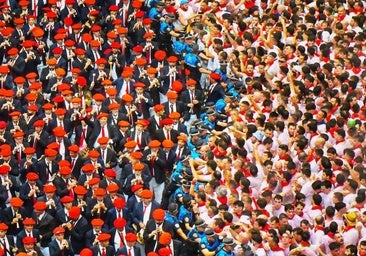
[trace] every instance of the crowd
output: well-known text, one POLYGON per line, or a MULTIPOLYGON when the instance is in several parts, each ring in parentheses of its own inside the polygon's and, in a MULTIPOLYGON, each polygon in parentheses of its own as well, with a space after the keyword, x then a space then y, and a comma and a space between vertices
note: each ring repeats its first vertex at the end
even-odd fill
POLYGON ((0 255, 13 256, 105 256, 120 255, 135 256, 236 255, 241 256, 326 255, 366 256, 366 146, 365 142, 366 122, 366 61, 364 0, 307 1, 289 0, 144 0, 42 0, 1 0, 0 9, 0 255))

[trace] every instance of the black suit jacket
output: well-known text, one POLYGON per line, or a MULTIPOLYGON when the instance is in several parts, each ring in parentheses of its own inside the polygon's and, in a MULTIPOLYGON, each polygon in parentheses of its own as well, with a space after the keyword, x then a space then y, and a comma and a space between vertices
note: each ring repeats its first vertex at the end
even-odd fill
POLYGON ((35 195, 36 196, 30 197, 28 195, 31 189, 29 183, 27 182, 23 184, 20 188, 20 198, 24 201, 23 206, 25 210, 25 213, 27 217, 31 217, 32 216, 33 208, 34 201, 40 196, 44 195, 43 194, 42 190, 43 186, 38 180, 36 184, 36 185, 39 189, 40 192, 35 195))
MULTIPOLYGON (((24 249, 23 242, 22 244, 22 239, 27 236, 27 235, 24 229, 23 228, 16 236, 16 247, 20 249, 24 249)), ((32 232, 32 237, 34 237, 36 239, 37 243, 40 242, 39 231, 38 229, 33 229, 32 232)))
MULTIPOLYGON (((112 149, 108 147, 105 150, 105 155, 106 153, 105 159, 106 159, 104 164, 109 164, 109 167, 107 168, 113 168, 117 166, 117 157, 116 152, 112 149)), ((98 147, 97 150, 100 154, 101 159, 102 157, 102 151, 100 147, 98 147)))
MULTIPOLYGON (((14 213, 13 215, 12 207, 8 207, 4 209, 1 214, 1 221, 8 225, 8 229, 7 234, 10 235, 16 236, 23 228, 23 226, 22 221, 18 222, 19 225, 15 224, 12 224, 13 219, 17 216, 14 213)), ((26 216, 25 210, 22 206, 18 211, 18 212, 22 217, 23 220, 26 216)))
POLYGON ((140 150, 144 150, 146 146, 147 146, 150 141, 150 135, 147 131, 143 131, 140 136, 140 141, 137 141, 136 138, 136 130, 137 129, 133 128, 132 129, 128 131, 128 137, 129 137, 133 140, 135 140, 138 144, 138 146, 140 150))
MULTIPOLYGON (((133 212, 133 218, 132 220, 133 224, 137 225, 137 227, 139 227, 139 223, 143 221, 144 212, 143 211, 143 203, 141 202, 137 204, 136 204, 134 209, 133 212)), ((152 201, 151 204, 151 208, 150 215, 149 219, 152 219, 152 214, 155 209, 160 208, 160 204, 155 201, 152 201)))
MULTIPOLYGON (((165 128, 160 128, 160 129, 156 131, 154 138, 155 139, 160 141, 161 142, 162 142, 167 139, 163 129, 165 128)), ((171 140, 175 143, 179 142, 178 141, 177 136, 178 138, 179 134, 177 130, 171 129, 170 132, 170 140, 171 140)))
POLYGON ((155 179, 158 184, 165 182, 166 177, 164 171, 166 167, 167 162, 165 158, 165 155, 162 149, 159 150, 156 158, 153 159, 151 156, 151 149, 148 149, 144 151, 144 152, 142 161, 148 166, 150 173, 155 179))
MULTIPOLYGON (((93 256, 97 256, 102 255, 102 250, 99 245, 96 245, 91 248, 93 252, 93 256)), ((106 252, 106 256, 113 256, 115 255, 115 251, 113 247, 113 246, 110 245, 105 248, 106 252)))
POLYGON ((219 99, 223 99, 225 95, 225 92, 223 88, 220 84, 217 84, 211 88, 212 84, 209 88, 206 100, 206 102, 212 102, 216 103, 219 99))
MULTIPOLYGON (((125 247, 121 247, 117 250, 116 255, 128 255, 128 249, 124 246, 125 247)), ((133 248, 134 251, 134 255, 137 256, 142 256, 141 252, 139 247, 135 246, 133 248)))
POLYGON ((51 241, 48 246, 49 248, 50 255, 59 256, 70 256, 74 255, 74 254, 71 247, 70 246, 70 241, 69 244, 69 248, 65 248, 61 250, 61 249, 56 239, 55 239, 51 241))
POLYGON ((185 104, 187 108, 187 111, 189 115, 192 114, 192 113, 197 115, 198 118, 202 110, 201 109, 202 103, 204 99, 203 93, 201 90, 195 89, 194 92, 194 97, 199 103, 194 105, 193 108, 189 108, 187 105, 188 104, 192 102, 191 99, 190 93, 188 90, 184 90, 180 95, 180 100, 185 104))
MULTIPOLYGON (((145 249, 146 253, 153 251, 156 244, 157 242, 158 244, 158 237, 154 236, 155 237, 149 237, 149 234, 153 232, 153 231, 157 229, 157 225, 155 220, 154 219, 150 219, 147 223, 144 231, 143 236, 145 244, 145 249)), ((173 224, 165 220, 164 220, 161 226, 162 230, 169 233, 173 236, 174 234, 174 228, 173 224)))
POLYGON ((85 233, 90 229, 90 225, 89 225, 87 220, 85 217, 81 217, 76 223, 71 231, 70 230, 70 235, 71 247, 75 254, 79 254, 81 250, 85 247, 85 233))
MULTIPOLYGON (((46 247, 51 241, 53 234, 53 230, 56 226, 56 224, 55 220, 51 215, 46 212, 45 213, 41 220, 35 226, 39 231, 40 236, 42 236, 41 240, 40 241, 41 247, 46 247)), ((34 214, 32 218, 37 219, 37 218, 34 214)))

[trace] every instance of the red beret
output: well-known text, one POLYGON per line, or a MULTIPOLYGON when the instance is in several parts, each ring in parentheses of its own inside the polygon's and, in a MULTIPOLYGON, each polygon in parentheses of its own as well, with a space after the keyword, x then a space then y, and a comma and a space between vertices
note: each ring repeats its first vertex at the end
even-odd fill
POLYGON ((19 197, 13 197, 9 200, 11 201, 9 202, 11 206, 16 207, 21 207, 23 204, 22 198, 21 200, 19 197))
POLYGON ((34 181, 39 179, 39 175, 38 174, 33 172, 30 172, 26 174, 26 179, 30 181, 34 181))
POLYGON ((111 237, 111 235, 107 233, 102 233, 98 235, 97 239, 100 241, 106 241, 110 239, 111 237))
POLYGON ((72 170, 71 171, 71 167, 67 166, 62 166, 59 171, 60 175, 67 175, 71 174, 72 170))
POLYGON ((119 188, 119 186, 115 183, 110 183, 106 188, 106 190, 110 193, 114 193, 118 192, 119 188))
POLYGON ((210 74, 210 78, 212 78, 214 80, 220 80, 221 79, 221 75, 217 73, 212 73, 210 74))
POLYGON ((130 125, 130 123, 128 121, 122 120, 118 122, 118 126, 121 127, 129 127, 130 125))
POLYGON ((103 220, 99 218, 96 218, 91 221, 92 226, 103 226, 104 225, 104 221, 103 220))
POLYGON ((90 150, 88 153, 88 157, 94 158, 98 158, 100 155, 100 153, 96 150, 90 150))
POLYGON ((146 59, 141 57, 142 58, 136 58, 135 63, 137 66, 143 66, 147 64, 147 60, 146 59))
POLYGON ((136 242, 137 240, 137 235, 133 233, 127 233, 125 237, 126 241, 129 242, 136 242))
POLYGON ((145 84, 141 82, 136 82, 134 85, 135 88, 145 88, 145 84))
POLYGON ((171 125, 175 122, 172 121, 174 120, 170 118, 166 118, 162 120, 162 124, 165 125, 171 125))
POLYGON ((118 229, 120 229, 124 228, 126 224, 126 220, 123 218, 116 218, 113 223, 114 227, 118 229))
POLYGON ((179 59, 175 56, 169 56, 167 59, 168 62, 177 62, 178 60, 179 59))
POLYGON ((92 172, 95 168, 92 163, 86 163, 86 164, 82 166, 81 170, 85 173, 86 172, 92 172))
POLYGON ((127 141, 124 145, 125 148, 135 148, 137 146, 137 142, 136 142, 132 140, 131 141, 127 141))
POLYGON ((0 223, 0 230, 4 231, 8 230, 8 226, 4 223, 0 223))
POLYGON ((115 207, 121 209, 125 207, 126 203, 124 199, 125 198, 120 197, 116 197, 118 198, 114 199, 113 204, 115 207))
POLYGON ((145 189, 142 191, 141 190, 140 196, 141 198, 146 199, 151 199, 153 196, 153 192, 151 190, 145 189))
POLYGON ((142 153, 138 151, 133 151, 135 152, 131 152, 130 155, 132 157, 136 159, 142 159, 143 155, 142 153))
POLYGON ((53 229, 53 234, 56 235, 60 234, 65 233, 65 229, 62 227, 57 227, 53 229))
POLYGON ((42 119, 35 121, 33 125, 35 127, 41 127, 45 126, 45 121, 42 119))
POLYGON ((162 143, 162 146, 165 148, 170 148, 174 147, 174 142, 170 140, 166 140, 168 139, 164 140, 162 143))
POLYGON ((141 163, 137 163, 133 165, 133 170, 138 170, 139 171, 143 170, 145 166, 141 163))
POLYGON ((85 248, 81 250, 79 256, 93 256, 93 251, 89 248, 85 248))
POLYGON ((162 209, 159 208, 154 210, 152 215, 155 220, 158 221, 163 221, 165 217, 165 211, 162 209))
POLYGON ((47 204, 45 202, 41 201, 37 201, 33 206, 34 209, 38 211, 45 211, 47 207, 47 204))
POLYGON ((59 126, 57 127, 52 130, 54 135, 54 136, 58 137, 62 137, 66 135, 66 131, 62 128, 64 127, 59 126))
POLYGON ((77 206, 72 206, 69 210, 69 218, 73 219, 74 220, 79 218, 81 211, 81 209, 77 206))
POLYGON ((0 168, 0 174, 8 174, 10 170, 10 166, 8 165, 1 165, 0 168))
POLYGON ((178 97, 178 95, 176 91, 168 91, 166 95, 168 99, 177 99, 178 97))
POLYGON ((161 111, 165 109, 165 106, 161 104, 158 104, 154 106, 154 111, 157 112, 161 111))
POLYGON ((114 169, 110 168, 106 169, 105 168, 104 174, 105 176, 110 177, 116 177, 116 171, 114 169))
POLYGON ((131 188, 131 192, 135 193, 137 191, 141 189, 143 189, 143 185, 141 184, 136 184, 138 185, 133 185, 131 188))
POLYGON ((46 147, 45 152, 46 157, 54 157, 56 156, 58 152, 57 151, 52 149, 47 148, 46 147))
POLYGON ((167 245, 170 244, 170 243, 172 239, 172 237, 170 233, 168 232, 164 232, 160 235, 159 239, 159 243, 163 245, 167 245))
POLYGON ((85 195, 87 192, 87 190, 84 186, 80 185, 76 185, 78 186, 74 187, 74 190, 75 194, 80 195, 85 195))
POLYGON ((36 243, 36 238, 28 236, 26 236, 22 239, 22 243, 25 244, 32 244, 36 243))
POLYGON ((109 138, 107 137, 101 137, 96 141, 100 144, 108 144, 109 140, 109 138))
POLYGON ((70 145, 68 148, 69 151, 77 153, 79 152, 79 147, 77 145, 73 144, 74 145, 70 145))
POLYGON ((122 96, 122 100, 126 102, 131 102, 135 99, 130 95, 128 94, 125 94, 122 96))
POLYGON ((161 145, 160 141, 156 140, 151 140, 148 145, 151 149, 152 148, 160 147, 161 145))
POLYGON ((106 194, 106 193, 105 189, 101 188, 97 188, 94 192, 94 195, 97 196, 105 196, 106 194))
POLYGON ((44 185, 43 191, 46 193, 54 193, 56 190, 56 186, 52 184, 48 184, 44 185))
POLYGON ((166 52, 163 50, 159 50, 154 53, 154 57, 159 61, 163 61, 161 60, 165 59, 166 55, 166 52))
POLYGON ((27 219, 26 217, 23 221, 23 225, 35 225, 36 223, 36 221, 32 218, 27 217, 27 219))
POLYGON ((97 93, 93 96, 93 99, 96 101, 104 101, 105 100, 105 96, 103 94, 97 93))

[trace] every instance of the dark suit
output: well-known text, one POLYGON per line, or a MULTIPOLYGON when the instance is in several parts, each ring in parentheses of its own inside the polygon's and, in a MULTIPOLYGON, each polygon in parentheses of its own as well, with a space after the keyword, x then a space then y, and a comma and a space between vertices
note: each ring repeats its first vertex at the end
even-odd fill
POLYGON ((81 217, 76 223, 73 228, 70 232, 70 235, 71 247, 75 254, 79 254, 82 249, 85 248, 85 234, 90 228, 88 222, 85 217, 81 217))
MULTIPOLYGON (((13 67, 10 68, 10 72, 11 76, 15 78, 16 77, 25 75, 24 74, 24 72, 26 64, 24 59, 22 57, 18 56, 15 61, 13 67)), ((9 63, 9 58, 8 61, 9 63)))
POLYGON ((28 133, 28 138, 28 142, 31 147, 35 148, 37 158, 40 158, 43 154, 44 156, 44 151, 49 143, 49 133, 43 129, 40 134, 39 138, 40 139, 35 141, 35 136, 29 136, 30 135, 34 135, 32 134, 36 131, 34 129, 30 129, 28 133))
MULTIPOLYGON (((96 245, 91 248, 93 252, 93 256, 97 256, 102 255, 102 248, 98 245, 96 245)), ((113 246, 110 245, 105 248, 106 256, 113 256, 115 255, 115 251, 113 247, 113 246)))
MULTIPOLYGON (((106 125, 105 127, 108 131, 108 136, 113 142, 114 143, 116 142, 118 137, 117 135, 116 128, 111 125, 107 124, 106 125)), ((102 134, 102 128, 99 122, 96 122, 96 124, 93 130, 93 134, 92 137, 94 140, 93 145, 96 142, 99 135, 102 134)))
POLYGON ((71 156, 66 157, 66 161, 67 159, 71 164, 72 172, 72 176, 76 178, 77 180, 80 177, 81 173, 81 168, 83 165, 84 159, 82 159, 80 155, 77 155, 76 159, 75 159, 73 164, 72 165, 73 159, 72 160, 71 156))
MULTIPOLYGON (((22 244, 22 239, 28 235, 24 229, 23 228, 16 236, 16 244, 17 248, 22 249, 24 249, 23 242, 22 244)), ((33 229, 32 232, 32 237, 34 237, 36 239, 37 243, 40 242, 39 231, 38 229, 33 229)))
MULTIPOLYGON (((132 195, 131 187, 133 186, 132 181, 136 179, 136 175, 133 173, 129 175, 128 175, 125 182, 124 189, 124 193, 128 195, 132 195)), ((151 180, 151 176, 146 176, 148 175, 141 174, 141 178, 143 182, 142 184, 144 187, 144 189, 148 189, 149 187, 149 181, 151 180)))
MULTIPOLYGON (((144 213, 143 210, 143 202, 139 202, 141 203, 136 204, 134 210, 133 209, 132 219, 132 223, 138 226, 139 228, 139 223, 142 222, 143 222, 144 213)), ((149 219, 152 219, 152 214, 155 209, 160 208, 160 204, 153 200, 151 203, 151 209, 149 219)))
POLYGON ((0 182, 2 182, 0 185, 0 207, 1 209, 5 209, 6 207, 6 205, 9 201, 11 197, 15 197, 16 196, 15 192, 18 191, 19 191, 19 183, 15 177, 9 174, 7 178, 11 181, 12 185, 1 185, 6 181, 2 179, 4 178, 0 178, 0 182))
POLYGON ((63 178, 57 175, 53 180, 52 182, 56 187, 57 188, 56 192, 57 196, 59 196, 61 198, 65 196, 70 195, 70 191, 67 187, 70 182, 70 180, 71 178, 66 180, 63 178))
MULTIPOLYGON (((154 219, 150 219, 147 223, 145 228, 143 236, 145 244, 145 252, 147 253, 153 251, 156 245, 157 242, 158 244, 158 240, 159 234, 158 237, 154 236, 153 237, 149 237, 150 233, 157 229, 157 224, 155 220, 154 219)), ((165 232, 169 232, 173 237, 174 233, 174 228, 173 224, 165 220, 159 227, 160 228, 165 232)))
POLYGON ((74 254, 71 247, 69 242, 69 248, 63 248, 62 251, 56 239, 55 239, 51 241, 48 246, 49 248, 50 255, 55 256, 70 256, 74 255, 74 254))
MULTIPOLYGON (((40 241, 41 247, 47 247, 50 242, 52 238, 53 234, 53 230, 56 226, 56 224, 55 220, 51 215, 46 212, 45 211, 44 215, 41 220, 39 220, 38 224, 35 225, 35 228, 39 230, 39 233, 42 237, 40 241)), ((34 219, 38 219, 37 218, 34 213, 33 217, 34 219)))
MULTIPOLYGON (((14 224, 12 224, 13 219, 17 216, 13 212, 12 207, 6 207, 1 213, 1 221, 8 225, 8 230, 6 234, 16 236, 23 228, 22 220, 17 223, 20 225, 14 224)), ((22 217, 22 219, 25 219, 26 215, 25 210, 22 206, 18 211, 18 212, 22 217)))
POLYGON ((193 95, 194 95, 194 99, 198 101, 199 103, 194 105, 193 108, 189 108, 187 105, 187 104, 192 103, 191 95, 189 90, 184 90, 180 95, 180 100, 187 106, 188 112, 189 115, 194 114, 195 114, 198 118, 201 113, 202 110, 201 109, 202 103, 204 99, 203 93, 201 90, 195 89, 193 95))
MULTIPOLYGON (((113 222, 114 222, 115 219, 117 219, 117 209, 114 207, 110 209, 109 208, 107 212, 104 226, 106 230, 111 230, 114 226, 113 222)), ((125 219, 128 224, 130 217, 130 213, 129 209, 126 208, 128 207, 124 207, 122 210, 122 215, 121 217, 125 219)))
POLYGON ((31 197, 28 196, 29 192, 30 192, 31 188, 28 182, 24 183, 20 188, 20 198, 24 201, 23 206, 25 210, 25 213, 27 217, 31 217, 32 216, 33 208, 34 203, 37 198, 43 194, 42 190, 43 186, 38 180, 36 183, 36 185, 39 189, 40 192, 35 195, 31 197))
MULTIPOLYGON (((116 255, 128 255, 128 250, 126 246, 122 247, 121 247, 117 250, 116 255)), ((140 250, 141 249, 136 246, 133 247, 134 253, 134 255, 137 256, 142 256, 142 255, 140 250)))
POLYGON ((216 103, 219 99, 223 99, 225 95, 225 92, 223 88, 220 84, 211 84, 208 90, 207 99, 206 97, 206 102, 212 102, 216 103))
MULTIPOLYGON (((60 197, 54 194, 52 198, 55 204, 55 206, 51 205, 48 206, 46 210, 46 212, 50 214, 52 217, 56 218, 56 214, 58 209, 62 208, 62 205, 60 201, 60 197)), ((41 201, 46 202, 49 200, 46 197, 46 195, 44 195, 38 198, 37 197, 37 201, 41 201)))
POLYGON ((104 164, 106 165, 107 163, 109 164, 109 168, 113 168, 117 166, 117 157, 116 152, 112 149, 108 147, 104 150, 104 154, 106 154, 103 159, 102 149, 99 147, 98 146, 97 150, 100 154, 100 158, 104 161, 105 158, 105 160, 104 164))
MULTIPOLYGON (((162 128, 156 131, 154 139, 159 140, 161 142, 162 142, 167 139, 166 135, 164 131, 164 128, 162 128)), ((170 132, 170 140, 171 140, 175 143, 179 142, 178 141, 177 136, 178 138, 179 134, 177 130, 171 129, 170 132)))
POLYGON ((141 139, 137 139, 137 135, 136 134, 137 132, 135 128, 131 128, 133 129, 129 130, 128 135, 132 140, 136 141, 140 150, 144 150, 146 146, 147 146, 150 141, 150 134, 146 131, 144 131, 140 132, 140 136, 138 137, 141 139))
POLYGON ((44 158, 37 162, 36 165, 35 171, 36 169, 39 175, 39 179, 43 185, 46 184, 49 179, 49 176, 53 176, 56 173, 58 173, 59 168, 58 164, 54 161, 51 162, 51 169, 50 169, 48 164, 46 164, 46 158, 44 158))
POLYGON ((173 105, 173 109, 175 113, 176 112, 180 113, 181 117, 185 117, 187 110, 187 109, 184 103, 183 103, 179 101, 174 102, 176 103, 172 103, 168 101, 168 102, 163 103, 163 104, 165 108, 165 116, 168 117, 171 113, 171 105, 173 105))
POLYGON ((153 102, 150 96, 150 94, 144 91, 143 93, 143 97, 146 99, 141 99, 137 100, 137 95, 134 91, 131 95, 135 98, 134 103, 136 105, 137 109, 138 116, 139 116, 145 119, 149 118, 150 115, 149 108, 153 106, 153 102))
POLYGON ((158 153, 156 158, 152 158, 151 155, 151 149, 148 149, 144 151, 143 161, 149 168, 150 174, 154 177, 156 182, 159 184, 165 182, 166 178, 164 169, 165 170, 167 162, 163 150, 159 149, 158 153))

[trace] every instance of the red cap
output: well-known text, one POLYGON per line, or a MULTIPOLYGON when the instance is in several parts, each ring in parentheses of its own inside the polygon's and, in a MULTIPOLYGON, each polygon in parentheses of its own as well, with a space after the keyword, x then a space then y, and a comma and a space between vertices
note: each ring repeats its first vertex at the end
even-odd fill
POLYGON ((127 233, 125 237, 126 241, 129 242, 136 242, 137 240, 137 235, 133 233, 127 233))
POLYGON ((38 211, 45 211, 47 207, 47 204, 45 202, 41 201, 37 201, 33 206, 34 209, 38 211))
POLYGON ((120 229, 124 228, 126 224, 126 220, 123 218, 116 218, 113 223, 114 227, 118 229, 120 229))

